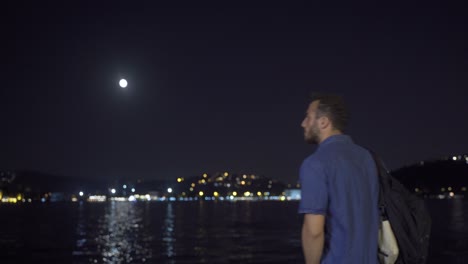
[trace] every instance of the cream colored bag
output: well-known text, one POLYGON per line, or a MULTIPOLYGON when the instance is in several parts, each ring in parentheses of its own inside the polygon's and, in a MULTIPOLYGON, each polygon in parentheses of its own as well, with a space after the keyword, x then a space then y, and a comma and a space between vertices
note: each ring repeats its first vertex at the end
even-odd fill
POLYGON ((379 229, 378 240, 379 254, 378 252, 379 259, 380 264, 394 264, 398 257, 399 251, 397 242, 392 229, 388 220, 384 220, 386 221, 382 221, 382 225, 379 229))

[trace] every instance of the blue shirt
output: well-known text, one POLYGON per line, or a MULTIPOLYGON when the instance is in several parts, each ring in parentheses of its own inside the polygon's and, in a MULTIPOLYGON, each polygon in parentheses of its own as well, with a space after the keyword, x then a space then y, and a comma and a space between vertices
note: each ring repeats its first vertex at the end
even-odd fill
POLYGON ((298 212, 304 214, 320 214, 325 216, 325 244, 321 263, 372 264, 378 263, 377 251, 379 218, 378 203, 379 188, 377 170, 372 155, 365 149, 353 143, 352 139, 346 135, 335 135, 326 139, 320 144, 315 152, 304 160, 300 169, 301 199, 298 212))

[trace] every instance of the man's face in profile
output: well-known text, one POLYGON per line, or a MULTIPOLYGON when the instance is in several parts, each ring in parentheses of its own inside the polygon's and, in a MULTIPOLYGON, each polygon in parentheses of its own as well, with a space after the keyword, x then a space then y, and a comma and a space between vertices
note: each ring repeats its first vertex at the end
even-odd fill
POLYGON ((309 106, 306 112, 306 115, 301 125, 303 127, 304 131, 304 138, 307 143, 312 144, 317 144, 319 143, 319 139, 320 131, 318 127, 318 122, 316 116, 317 108, 318 110, 319 101, 313 101, 309 106))

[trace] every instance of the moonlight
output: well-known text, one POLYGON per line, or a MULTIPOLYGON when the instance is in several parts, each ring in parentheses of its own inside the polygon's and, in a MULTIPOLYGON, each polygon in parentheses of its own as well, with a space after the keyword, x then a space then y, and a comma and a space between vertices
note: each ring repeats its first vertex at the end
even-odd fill
POLYGON ((125 79, 121 79, 119 82, 120 87, 122 88, 126 88, 128 84, 128 83, 125 79))

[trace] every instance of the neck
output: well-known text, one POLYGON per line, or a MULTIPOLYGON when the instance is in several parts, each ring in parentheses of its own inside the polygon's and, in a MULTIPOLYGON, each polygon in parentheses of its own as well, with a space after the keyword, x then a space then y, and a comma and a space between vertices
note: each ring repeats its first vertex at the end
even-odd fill
POLYGON ((321 134, 323 135, 320 137, 320 141, 319 144, 326 140, 328 138, 335 135, 339 135, 344 134, 339 130, 332 130, 332 131, 321 134))

